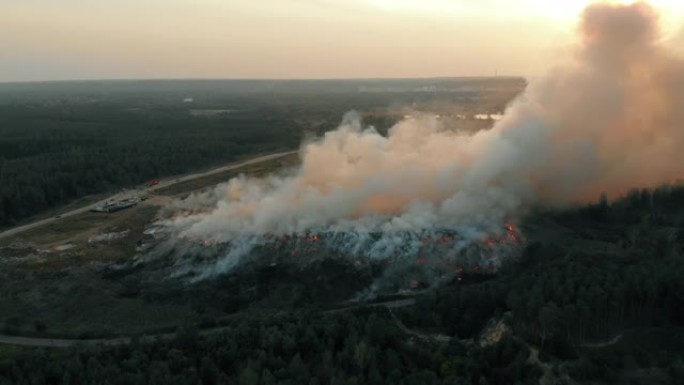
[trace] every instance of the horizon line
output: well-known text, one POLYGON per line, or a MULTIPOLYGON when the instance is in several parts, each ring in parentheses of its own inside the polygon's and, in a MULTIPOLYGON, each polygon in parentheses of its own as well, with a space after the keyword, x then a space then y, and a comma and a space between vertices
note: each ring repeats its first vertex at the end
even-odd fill
POLYGON ((167 78, 100 78, 78 79, 59 79, 37 80, 20 80, 8 81, 0 80, 0 85, 13 85, 26 84, 49 83, 77 83, 100 82, 139 82, 162 81, 253 81, 257 82, 276 81, 280 81, 284 82, 291 81, 357 81, 380 80, 439 80, 462 79, 513 79, 518 78, 527 80, 531 76, 517 75, 468 75, 464 76, 437 76, 415 77, 342 77, 286 78, 229 78, 231 77, 221 78, 183 77, 175 78, 171 77, 167 78))

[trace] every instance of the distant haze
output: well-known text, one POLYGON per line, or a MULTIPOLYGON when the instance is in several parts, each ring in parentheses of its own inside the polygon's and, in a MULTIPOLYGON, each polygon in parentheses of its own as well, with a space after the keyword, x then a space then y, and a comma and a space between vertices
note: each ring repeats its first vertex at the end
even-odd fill
POLYGON ((289 175, 259 179, 238 177, 210 192, 191 196, 178 204, 181 213, 161 222, 174 236, 169 239, 184 246, 178 255, 186 255, 185 240, 201 239, 209 245, 228 243, 231 249, 210 273, 223 272, 251 253, 252 248, 272 241, 271 235, 335 234, 336 248, 345 250, 345 255, 364 255, 380 259, 402 255, 419 256, 422 236, 448 230, 474 241, 533 208, 597 201, 604 192, 610 197, 621 197, 634 188, 651 188, 680 180, 684 174, 684 132, 681 128, 684 120, 684 60, 660 44, 660 15, 648 4, 618 5, 600 4, 587 7, 577 29, 579 44, 544 77, 531 84, 491 129, 472 133, 447 130, 436 116, 409 117, 390 128, 386 136, 362 124, 358 115, 349 112, 338 130, 327 132, 324 137, 301 146, 301 167, 289 175))
MULTIPOLYGON (((554 2, 535 0, 267 0, 255 1, 233 0, 128 0, 106 1, 84 0, 0 0, 0 81, 147 78, 359 78, 384 77, 487 76, 498 74, 532 76, 540 74, 558 53, 557 47, 571 43, 573 26, 579 11, 589 1, 577 0, 554 2)), ((678 0, 653 0, 654 4, 667 11, 666 24, 675 26, 684 7, 678 0)))

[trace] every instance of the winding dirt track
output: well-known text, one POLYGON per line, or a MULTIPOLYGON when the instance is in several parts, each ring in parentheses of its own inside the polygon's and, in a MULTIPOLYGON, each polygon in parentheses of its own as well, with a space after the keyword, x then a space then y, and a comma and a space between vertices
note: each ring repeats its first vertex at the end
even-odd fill
MULTIPOLYGON (((42 347, 65 348, 80 345, 90 346, 93 345, 100 345, 111 346, 131 343, 132 337, 125 337, 105 339, 69 339, 37 338, 16 336, 0 335, 0 345, 11 345, 31 347, 42 347)), ((390 310, 402 307, 411 306, 415 304, 415 299, 396 300, 379 303, 360 304, 353 306, 346 306, 341 308, 324 311, 323 314, 331 314, 354 310, 364 307, 383 307, 390 310)), ((154 335, 147 335, 137 338, 141 342, 151 342, 157 339, 167 339, 174 338, 177 333, 165 333, 154 335)), ((221 332, 231 328, 230 326, 199 330, 199 335, 209 335, 221 332)))
MULTIPOLYGON (((0 344, 33 347, 43 347, 64 348, 79 345, 105 345, 110 346, 131 343, 131 337, 125 337, 105 339, 73 339, 39 338, 16 336, 0 335, 0 344)), ((258 157, 239 163, 221 167, 204 172, 178 177, 169 178, 146 190, 150 192, 188 181, 236 169, 250 165, 264 162, 284 157, 295 153, 298 151, 288 151, 258 157)), ((117 198, 119 193, 108 198, 84 207, 65 213, 61 214, 59 218, 54 217, 41 220, 5 231, 0 234, 1 239, 81 213, 85 212, 96 206, 101 205, 110 199, 117 198)), ((414 305, 416 299, 410 298, 379 303, 366 303, 329 310, 324 312, 329 314, 354 310, 363 307, 383 307, 389 310, 414 305)), ((138 338, 140 342, 152 341, 159 338, 164 339, 173 338, 177 333, 166 333, 156 335, 142 336, 138 338)), ((227 327, 200 330, 199 335, 208 335, 226 330, 227 327)))
MULTIPOLYGON (((244 167, 250 165, 256 164, 280 158, 296 153, 298 151, 288 151, 261 156, 238 163, 231 164, 207 171, 178 177, 173 177, 162 180, 159 184, 146 189, 148 193, 180 183, 244 167)), ((58 217, 51 217, 10 229, 0 233, 0 240, 6 238, 16 235, 22 232, 55 222, 78 214, 84 213, 95 207, 100 206, 109 200, 118 198, 121 194, 117 193, 107 198, 92 204, 74 210, 69 212, 60 214, 58 217)))
MULTIPOLYGON (((132 342, 132 337, 124 337, 104 339, 67 339, 45 338, 38 338, 15 336, 0 335, 0 345, 10 345, 32 347, 42 347, 65 348, 80 345, 87 346, 98 345, 113 346, 117 345, 128 344, 132 342)), ((175 337, 177 333, 166 333, 162 334, 140 336, 137 341, 144 342, 151 342, 158 339, 170 339, 175 337)), ((229 326, 200 330, 197 334, 204 335, 209 335, 221 332, 232 328, 229 326)))

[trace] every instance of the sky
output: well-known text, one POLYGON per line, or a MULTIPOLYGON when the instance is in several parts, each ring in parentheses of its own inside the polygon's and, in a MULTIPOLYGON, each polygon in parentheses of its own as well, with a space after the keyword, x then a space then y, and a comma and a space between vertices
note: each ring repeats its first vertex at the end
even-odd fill
MULTIPOLYGON (((0 0, 0 82, 50 80, 182 78, 372 78, 515 75, 532 77, 541 75, 564 52, 563 48, 572 43, 574 26, 587 0, 191 0, 0 0)), ((664 39, 683 42, 680 23, 684 14, 684 0, 652 0, 663 11, 664 39)))

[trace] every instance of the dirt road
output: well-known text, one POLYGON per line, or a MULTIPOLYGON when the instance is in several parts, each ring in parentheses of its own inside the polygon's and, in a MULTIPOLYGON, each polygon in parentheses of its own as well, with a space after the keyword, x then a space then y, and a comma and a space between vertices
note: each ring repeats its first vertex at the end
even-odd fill
POLYGON ((448 343, 452 338, 448 336, 443 334, 430 334, 422 333, 412 330, 405 326, 397 316, 393 312, 391 307, 388 307, 388 310, 393 318, 397 327, 405 333, 409 335, 413 336, 425 341, 433 342, 448 343))
MULTIPOLYGON (((132 343, 132 337, 124 337, 104 339, 66 339, 44 338, 38 338, 14 336, 0 335, 0 345, 11 345, 33 347, 45 347, 64 348, 79 345, 83 345, 87 346, 98 345, 112 346, 132 343)), ((141 342, 152 342, 157 339, 170 339, 175 337, 177 333, 165 333, 161 334, 141 336, 137 339, 141 342)), ((212 328, 198 331, 198 334, 204 336, 222 332, 231 329, 230 325, 222 327, 212 328)))
MULTIPOLYGON (((50 347, 61 348, 70 347, 76 345, 105 345, 110 346, 114 345, 127 344, 131 342, 131 337, 126 337, 103 339, 64 339, 40 338, 0 335, 0 345, 12 345, 34 347, 50 347)), ((356 306, 348 306, 323 312, 329 314, 348 311, 364 307, 383 307, 390 309, 415 305, 415 299, 409 298, 410 299, 397 300, 379 303, 365 304, 360 304, 356 306)), ((143 336, 138 339, 142 342, 149 342, 159 338, 165 339, 172 338, 176 335, 175 332, 155 335, 143 336)), ((199 335, 210 335, 215 333, 219 333, 231 327, 219 327, 217 328, 204 329, 199 331, 199 335)))
POLYGON ((621 341, 623 337, 623 336, 622 332, 614 337, 607 341, 599 343, 587 343, 578 345, 579 347, 586 348, 603 348, 611 346, 616 344, 621 341))
POLYGON ((383 302, 373 303, 364 303, 362 302, 333 309, 327 310, 322 313, 327 314, 331 314, 340 313, 344 312, 351 311, 363 308, 384 307, 389 309, 405 307, 414 305, 416 301, 414 298, 408 298, 406 299, 402 299, 383 302))
MULTIPOLYGON (((185 176, 168 178, 163 180, 158 184, 145 190, 145 191, 150 192, 184 182, 244 167, 250 165, 264 162, 284 157, 295 153, 298 151, 290 151, 266 155, 254 158, 238 163, 224 166, 204 172, 186 175, 185 176)), ((87 212, 94 207, 101 206, 110 200, 119 198, 123 193, 117 193, 107 198, 86 206, 59 215, 59 216, 48 218, 10 229, 0 233, 0 240, 6 238, 16 235, 22 232, 55 222, 75 215, 87 212)))

